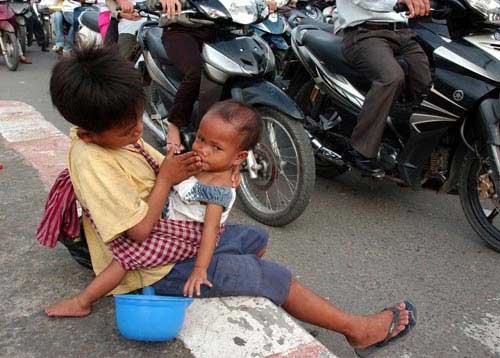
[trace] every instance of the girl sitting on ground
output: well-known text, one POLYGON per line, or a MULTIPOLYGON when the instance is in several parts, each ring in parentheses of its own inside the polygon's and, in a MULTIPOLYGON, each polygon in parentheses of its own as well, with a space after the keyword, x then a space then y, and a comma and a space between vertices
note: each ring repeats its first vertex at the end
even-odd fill
POLYGON ((62 300, 48 307, 45 312, 50 316, 84 316, 90 313, 92 303, 110 292, 119 285, 128 270, 149 268, 176 262, 196 255, 195 266, 184 286, 184 295, 192 297, 194 293, 200 295, 201 285, 213 286, 207 277, 207 272, 221 229, 227 218, 235 200, 235 190, 233 186, 234 173, 258 140, 260 128, 258 115, 250 108, 236 101, 229 100, 215 104, 203 118, 193 144, 193 151, 201 157, 203 171, 174 186, 169 198, 167 221, 163 223, 168 227, 166 236, 154 236, 138 242, 124 234, 107 244, 114 258, 110 265, 94 279, 92 283, 79 294, 72 298, 62 300), (203 223, 203 226, 185 224, 185 222, 203 223), (183 245, 187 248, 180 253, 176 248, 183 245))

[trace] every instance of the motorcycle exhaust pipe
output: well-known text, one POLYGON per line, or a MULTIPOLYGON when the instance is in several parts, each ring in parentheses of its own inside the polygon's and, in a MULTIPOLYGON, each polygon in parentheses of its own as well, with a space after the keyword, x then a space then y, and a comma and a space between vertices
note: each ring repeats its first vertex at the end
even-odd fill
POLYGON ((311 144, 316 155, 317 155, 323 159, 338 164, 343 165, 345 164, 343 160, 342 161, 342 156, 334 151, 322 145, 320 141, 315 137, 311 135, 307 130, 306 132, 311 142, 311 144))

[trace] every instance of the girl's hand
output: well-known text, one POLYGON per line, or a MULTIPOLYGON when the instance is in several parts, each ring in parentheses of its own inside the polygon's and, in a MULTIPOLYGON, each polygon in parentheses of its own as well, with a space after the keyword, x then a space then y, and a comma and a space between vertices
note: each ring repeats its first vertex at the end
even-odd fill
POLYGON ((166 13, 169 18, 180 15, 180 13, 182 9, 182 4, 180 0, 160 0, 161 4, 162 4, 163 12, 166 13))
POLYGON ((191 273, 187 281, 184 286, 183 291, 184 296, 193 297, 193 293, 196 292, 196 295, 199 296, 201 295, 201 285, 205 285, 212 288, 212 282, 208 281, 206 269, 199 267, 195 267, 191 273))
POLYGON ((202 161, 200 156, 196 153, 191 151, 186 153, 174 156, 174 151, 170 151, 164 159, 160 167, 160 171, 158 175, 158 179, 167 181, 171 185, 175 185, 188 178, 199 173, 202 168, 202 161))

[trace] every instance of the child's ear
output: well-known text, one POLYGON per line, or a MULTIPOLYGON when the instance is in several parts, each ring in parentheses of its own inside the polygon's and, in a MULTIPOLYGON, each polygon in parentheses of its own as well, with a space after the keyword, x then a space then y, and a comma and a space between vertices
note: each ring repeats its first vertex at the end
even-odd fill
POLYGON ((78 128, 77 131, 77 135, 83 142, 88 143, 92 143, 93 141, 93 132, 80 128, 78 128))
POLYGON ((237 155, 235 159, 233 164, 238 166, 246 159, 248 155, 248 151, 240 151, 237 155))

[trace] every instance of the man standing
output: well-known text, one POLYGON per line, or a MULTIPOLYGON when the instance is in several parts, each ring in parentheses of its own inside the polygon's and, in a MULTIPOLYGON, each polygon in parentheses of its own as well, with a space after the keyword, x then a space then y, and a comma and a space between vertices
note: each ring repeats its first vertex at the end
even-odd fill
POLYGON ((348 62, 371 82, 371 87, 367 94, 351 139, 353 150, 345 154, 345 159, 362 172, 374 176, 382 176, 384 173, 377 161, 377 157, 387 118, 392 105, 399 97, 405 83, 405 74, 395 58, 396 56, 404 59, 409 66, 409 84, 415 104, 419 103, 431 84, 431 76, 427 56, 415 40, 416 34, 408 26, 408 18, 428 15, 430 11, 429 0, 337 0, 338 17, 335 32, 343 34, 343 54, 348 62), (408 8, 408 14, 396 13, 393 7, 398 3, 404 3, 408 8))

